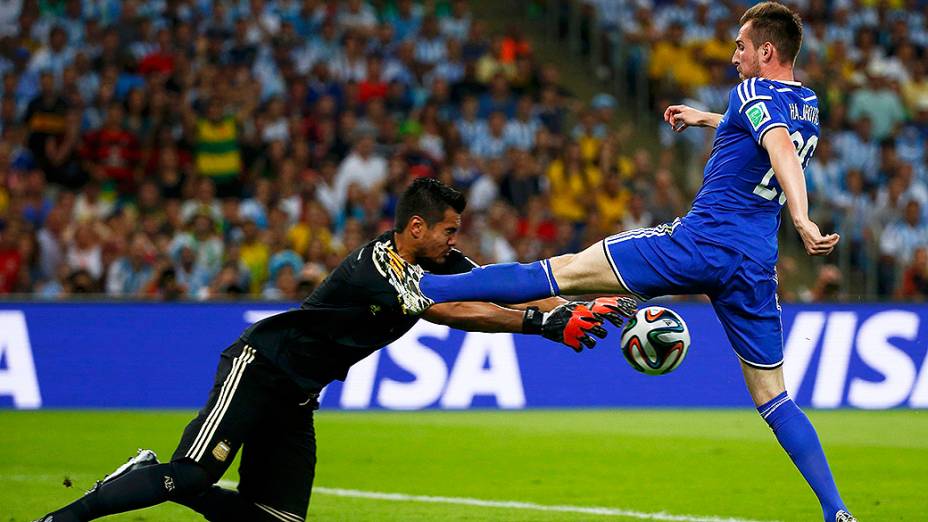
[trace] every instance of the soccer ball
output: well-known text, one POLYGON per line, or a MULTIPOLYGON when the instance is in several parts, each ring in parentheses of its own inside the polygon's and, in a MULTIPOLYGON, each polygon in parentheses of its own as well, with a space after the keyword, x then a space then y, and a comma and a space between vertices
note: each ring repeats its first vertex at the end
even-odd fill
POLYGON ((690 335, 686 324, 678 314, 668 309, 657 306, 651 306, 638 310, 625 326, 621 338, 622 353, 630 365, 637 371, 651 375, 661 375, 671 372, 681 364, 688 350, 690 343, 690 335))

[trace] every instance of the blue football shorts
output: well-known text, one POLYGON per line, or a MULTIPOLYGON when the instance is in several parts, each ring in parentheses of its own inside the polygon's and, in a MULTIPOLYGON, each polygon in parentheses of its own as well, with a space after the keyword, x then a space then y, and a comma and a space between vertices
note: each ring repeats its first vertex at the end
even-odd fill
POLYGON ((767 369, 780 366, 783 361, 783 344, 781 314, 777 296, 777 279, 774 267, 764 266, 734 249, 711 242, 690 232, 679 218, 673 222, 650 228, 631 230, 608 237, 602 241, 604 251, 619 282, 628 290, 642 300, 668 295, 707 294, 737 356, 751 366, 767 369))

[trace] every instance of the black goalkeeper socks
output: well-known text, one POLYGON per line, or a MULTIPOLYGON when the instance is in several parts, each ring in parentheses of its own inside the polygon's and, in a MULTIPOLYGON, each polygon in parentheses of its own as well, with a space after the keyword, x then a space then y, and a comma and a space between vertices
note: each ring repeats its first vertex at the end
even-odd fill
POLYGON ((65 522, 82 522, 113 514, 139 509, 156 505, 176 497, 196 495, 208 489, 212 482, 203 468, 192 462, 179 462, 150 466, 134 470, 119 478, 102 484, 70 505, 54 513, 54 522, 61 520, 65 522))

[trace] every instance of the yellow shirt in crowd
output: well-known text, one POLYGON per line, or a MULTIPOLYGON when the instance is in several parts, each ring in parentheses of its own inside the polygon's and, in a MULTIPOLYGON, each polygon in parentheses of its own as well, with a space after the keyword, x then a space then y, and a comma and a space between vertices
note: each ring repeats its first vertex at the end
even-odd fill
POLYGON ((556 217, 576 222, 584 220, 586 216, 586 203, 601 184, 602 178, 600 170, 595 166, 587 165, 582 172, 566 173, 563 161, 558 159, 550 163, 547 173, 550 189, 550 199, 551 211, 556 217))

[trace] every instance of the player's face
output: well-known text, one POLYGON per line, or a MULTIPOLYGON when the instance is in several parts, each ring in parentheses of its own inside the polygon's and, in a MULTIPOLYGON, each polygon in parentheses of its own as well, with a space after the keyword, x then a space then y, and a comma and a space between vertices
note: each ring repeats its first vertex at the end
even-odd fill
POLYGON ((419 258, 426 258, 435 263, 443 263, 456 243, 457 236, 461 223, 461 215, 449 207, 445 212, 443 220, 427 227, 420 246, 419 258))
POLYGON ((737 71, 741 80, 759 76, 760 72, 759 55, 750 37, 750 29, 751 23, 750 21, 742 25, 736 38, 736 47, 731 60, 737 71))

